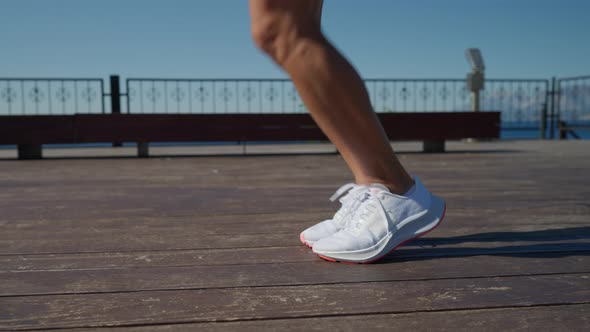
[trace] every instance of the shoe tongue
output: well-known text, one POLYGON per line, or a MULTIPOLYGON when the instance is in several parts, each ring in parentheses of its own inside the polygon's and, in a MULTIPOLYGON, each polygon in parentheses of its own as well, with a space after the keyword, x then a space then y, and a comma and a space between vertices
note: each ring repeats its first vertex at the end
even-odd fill
POLYGON ((370 185, 370 191, 375 194, 382 192, 390 192, 388 188, 382 184, 376 183, 370 185))

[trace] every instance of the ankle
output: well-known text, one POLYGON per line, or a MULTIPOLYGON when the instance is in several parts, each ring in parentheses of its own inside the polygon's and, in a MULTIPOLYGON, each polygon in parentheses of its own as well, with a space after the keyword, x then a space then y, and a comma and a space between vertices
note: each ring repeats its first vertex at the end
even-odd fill
POLYGON ((414 180, 409 176, 405 177, 401 177, 400 179, 390 180, 369 177, 365 177, 357 179, 356 183, 360 185, 368 185, 377 183, 383 185, 388 188, 391 193, 399 195, 404 195, 414 187, 414 180))

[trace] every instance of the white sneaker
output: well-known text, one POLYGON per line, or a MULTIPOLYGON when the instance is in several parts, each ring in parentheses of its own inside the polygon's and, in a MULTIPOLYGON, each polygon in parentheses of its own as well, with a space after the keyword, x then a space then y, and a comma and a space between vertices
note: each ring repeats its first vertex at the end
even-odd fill
POLYGON ((322 239, 314 243, 313 252, 322 258, 331 261, 337 261, 363 263, 373 262, 383 257, 405 242, 423 235, 435 228, 443 219, 445 211, 445 202, 440 198, 431 194, 421 183, 417 177, 414 177, 415 184, 405 196, 392 194, 385 186, 376 184, 366 189, 360 197, 362 202, 343 229, 331 236, 322 239))
POLYGON ((323 238, 333 235, 344 228, 353 213, 352 213, 355 208, 361 204, 357 197, 366 191, 367 186, 359 185, 353 183, 349 183, 340 187, 330 198, 332 202, 338 199, 342 205, 335 214, 332 219, 328 219, 306 229, 300 235, 300 241, 304 244, 311 248, 315 242, 323 238))

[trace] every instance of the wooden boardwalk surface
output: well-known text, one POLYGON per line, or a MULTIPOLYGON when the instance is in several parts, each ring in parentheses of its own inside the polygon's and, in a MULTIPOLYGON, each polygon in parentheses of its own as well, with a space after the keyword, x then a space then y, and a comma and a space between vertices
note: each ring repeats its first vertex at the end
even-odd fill
POLYGON ((494 143, 449 143, 449 154, 402 153, 400 160, 434 192, 448 200, 447 217, 441 226, 425 237, 404 246, 376 265, 333 264, 320 259, 299 243, 298 234, 304 228, 331 216, 333 209, 327 199, 336 188, 351 179, 340 157, 334 154, 230 157, 94 158, 60 158, 37 161, 0 160, 0 330, 58 329, 79 330, 148 331, 201 330, 349 331, 368 330, 590 330, 590 142, 509 141, 494 143))

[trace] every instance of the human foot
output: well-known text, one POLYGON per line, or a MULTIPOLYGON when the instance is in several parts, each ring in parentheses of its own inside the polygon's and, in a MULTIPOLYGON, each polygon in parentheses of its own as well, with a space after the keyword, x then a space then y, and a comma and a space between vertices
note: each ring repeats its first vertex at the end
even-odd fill
POLYGON ((356 198, 362 202, 343 228, 332 235, 316 241, 313 246, 313 252, 322 258, 331 261, 366 263, 377 261, 404 243, 421 236, 435 228, 443 219, 445 211, 445 203, 441 198, 429 193, 416 176, 414 187, 404 196, 392 194, 385 186, 377 184, 367 188, 356 198))
POLYGON ((315 242, 323 238, 331 236, 341 230, 345 225, 352 214, 353 211, 360 203, 357 198, 361 194, 366 190, 367 186, 361 185, 357 185, 353 183, 349 183, 340 187, 330 198, 331 201, 339 200, 342 205, 332 218, 325 220, 306 229, 300 235, 300 241, 304 244, 311 248, 315 242))

